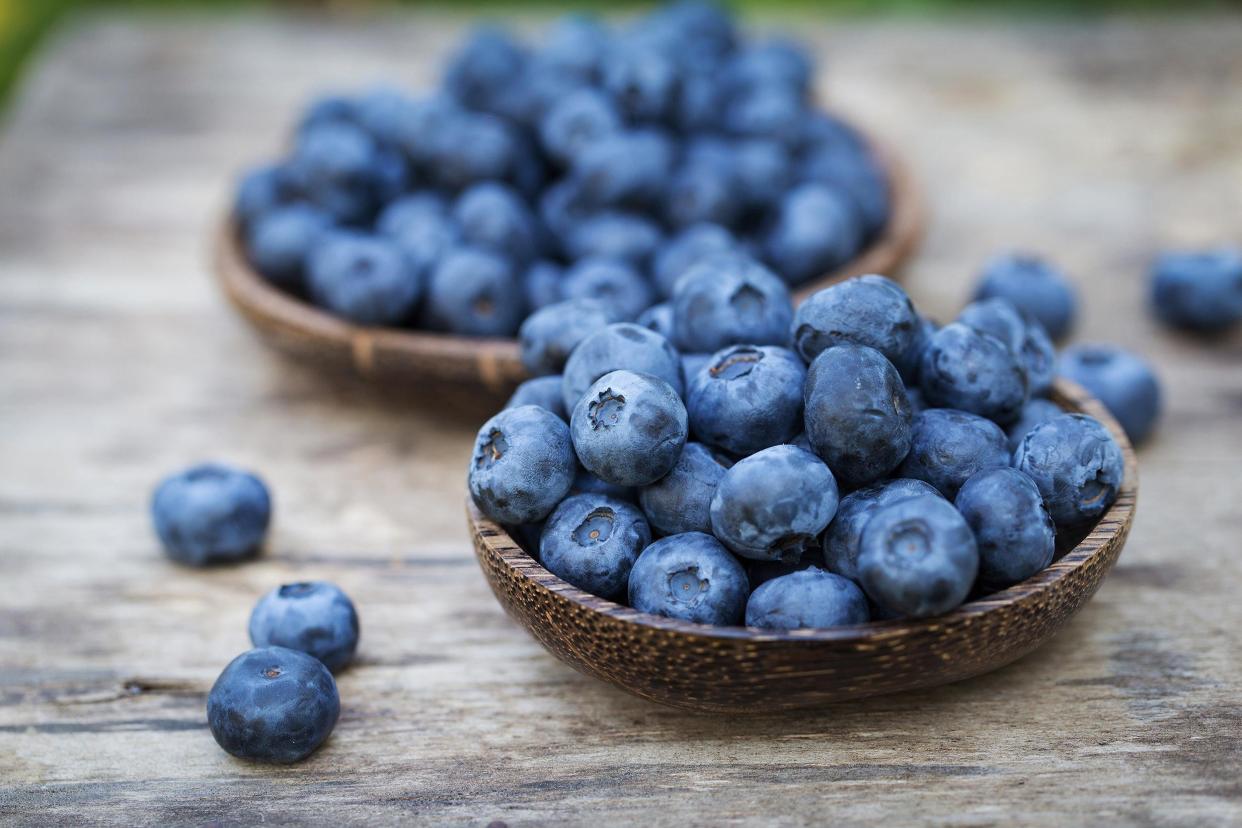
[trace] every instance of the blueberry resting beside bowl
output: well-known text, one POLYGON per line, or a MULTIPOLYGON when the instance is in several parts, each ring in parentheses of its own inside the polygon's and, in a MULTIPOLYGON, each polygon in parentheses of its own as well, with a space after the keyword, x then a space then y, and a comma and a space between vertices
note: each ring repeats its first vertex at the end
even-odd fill
POLYGON ((359 621, 354 605, 340 588, 328 582, 316 581, 286 584, 274 589, 261 598, 252 611, 248 629, 252 644, 257 648, 279 646, 304 652, 318 659, 334 673, 348 665, 354 654, 359 638, 359 621))
POLYGON ((1160 385, 1150 365, 1139 356, 1116 346, 1093 344, 1074 345, 1062 352, 1058 364, 1060 374, 1081 385, 1101 402, 1120 423, 1132 444, 1139 445, 1147 439, 1158 421, 1162 405, 1160 385))
POLYGON ((1053 340, 1062 340, 1071 332, 1075 321, 1077 297, 1068 280, 1062 272, 1040 257, 1027 253, 1010 252, 997 255, 984 266, 975 291, 975 299, 1002 298, 1008 300, 1024 315, 1038 321, 1053 340))
POLYGON ((253 649, 235 658, 219 676, 208 695, 207 718, 213 737, 224 750, 239 758, 263 762, 289 764, 306 758, 328 738, 337 722, 340 706, 336 684, 330 671, 318 659, 299 651, 277 646, 253 649))
POLYGON ((158 486, 153 496, 151 510, 155 530, 165 551, 173 560, 194 566, 236 562, 254 555, 262 544, 270 522, 272 509, 271 498, 265 484, 252 473, 219 463, 203 463, 165 478, 158 486))
POLYGON ((1166 253, 1157 258, 1151 269, 1151 306, 1159 320, 1170 326, 1199 333, 1214 334, 1236 325, 1242 318, 1242 248, 1223 247, 1199 251, 1166 253))

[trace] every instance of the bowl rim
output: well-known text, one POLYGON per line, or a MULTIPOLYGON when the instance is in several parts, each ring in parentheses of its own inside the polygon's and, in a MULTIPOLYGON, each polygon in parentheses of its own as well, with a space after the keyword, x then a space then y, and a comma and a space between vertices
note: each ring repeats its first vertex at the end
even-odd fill
POLYGON ((588 593, 555 576, 521 548, 504 527, 483 516, 468 494, 465 501, 475 543, 484 545, 519 576, 589 612, 601 614, 613 620, 663 632, 719 641, 750 642, 812 642, 861 643, 933 632, 939 628, 969 622, 995 610, 1021 605, 1036 605, 1075 571, 1092 563, 1095 558, 1108 555, 1111 540, 1127 534, 1134 517, 1138 486, 1138 465, 1136 455, 1122 428, 1099 401, 1078 384, 1058 377, 1049 398, 1072 413, 1085 413, 1097 419, 1107 428, 1122 450, 1125 471, 1115 502, 1084 537, 1049 566, 1018 584, 965 603, 948 613, 928 618, 874 621, 846 627, 772 630, 742 626, 714 626, 654 615, 588 593))
MULTIPOLYGON (((354 369, 364 377, 375 374, 377 354, 401 354, 413 361, 433 357, 474 364, 486 387, 496 390, 529 376, 520 364, 518 338, 476 337, 408 328, 363 326, 348 322, 268 282, 249 263, 243 251, 240 228, 230 208, 219 222, 213 242, 213 275, 226 298, 256 326, 318 342, 350 354, 354 369)), ((908 260, 925 235, 927 220, 924 201, 915 179, 903 159, 885 143, 852 120, 838 115, 861 139, 888 175, 891 210, 889 220, 871 243, 854 258, 837 269, 790 291, 795 305, 816 291, 851 276, 877 272, 896 278, 898 269, 908 260)))

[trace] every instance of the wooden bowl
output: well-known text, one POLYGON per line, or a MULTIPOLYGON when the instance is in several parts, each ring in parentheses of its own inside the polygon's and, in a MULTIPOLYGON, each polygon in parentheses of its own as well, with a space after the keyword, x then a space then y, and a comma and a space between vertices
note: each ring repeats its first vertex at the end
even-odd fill
MULTIPOLYGON (((348 372, 381 383, 411 383, 480 386, 495 394, 507 393, 527 376, 520 362, 517 342, 513 339, 476 338, 406 329, 361 327, 347 322, 271 285, 252 268, 245 257, 235 222, 226 216, 214 240, 214 273, 226 296, 273 347, 328 370, 348 372)), ((849 277, 867 273, 882 273, 893 278, 914 250, 924 231, 924 215, 920 196, 908 170, 890 150, 870 137, 866 140, 890 178, 892 211, 888 224, 865 251, 839 269, 798 289, 795 302, 823 287, 849 277)))
POLYGON ((1116 503, 1085 536, 1058 540, 1060 557, 1048 568, 1018 585, 970 602, 945 615, 928 619, 875 622, 853 627, 776 631, 739 627, 712 627, 643 613, 581 591, 553 575, 523 551, 502 527, 485 518, 469 500, 467 508, 477 559, 502 607, 551 653, 581 671, 653 701, 690 710, 767 713, 945 684, 994 670, 1024 656, 1049 639, 1089 600, 1122 551, 1133 520, 1137 490, 1137 464, 1132 448, 1115 420, 1079 386, 1059 379, 1052 398, 1066 410, 1090 414, 1106 425, 1124 452, 1125 474, 1116 503))

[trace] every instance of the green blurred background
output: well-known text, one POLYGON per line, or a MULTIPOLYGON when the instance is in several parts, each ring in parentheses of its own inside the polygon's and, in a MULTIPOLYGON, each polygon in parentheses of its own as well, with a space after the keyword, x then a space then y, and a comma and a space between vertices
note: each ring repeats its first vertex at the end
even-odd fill
MULTIPOLYGON (((635 0, 577 0, 485 0, 469 3, 446 0, 247 0, 0 0, 0 108, 4 105, 23 68, 49 33, 73 14, 116 8, 156 13, 213 12, 225 13, 247 8, 277 8, 295 13, 357 15, 399 7, 448 9, 458 14, 476 7, 481 14, 500 15, 533 8, 541 11, 577 9, 614 10, 653 5, 635 0)), ((1149 14, 1173 14, 1211 10, 1242 10, 1242 0, 735 0, 726 4, 744 11, 778 11, 783 14, 846 15, 952 15, 956 14, 1067 15, 1094 15, 1130 12, 1149 14)))

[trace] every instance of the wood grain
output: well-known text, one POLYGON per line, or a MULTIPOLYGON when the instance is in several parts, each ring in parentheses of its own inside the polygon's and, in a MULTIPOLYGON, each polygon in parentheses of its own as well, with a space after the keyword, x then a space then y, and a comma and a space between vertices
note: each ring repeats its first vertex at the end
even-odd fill
POLYGON ((824 81, 837 107, 901 146, 927 193, 933 223, 905 282, 919 305, 943 320, 964 303, 978 262, 1002 244, 1046 250, 1071 274, 1083 297, 1079 338, 1114 341, 1148 354, 1165 382, 1167 411, 1155 441, 1141 449, 1143 500, 1123 556, 1094 598, 1049 643, 1004 669, 960 683, 780 716, 738 717, 684 713, 634 697, 566 667, 505 616, 476 567, 460 510, 472 437, 485 412, 466 399, 405 386, 329 380, 268 351, 220 297, 210 274, 210 243, 236 171, 279 143, 290 111, 320 86, 349 88, 388 76, 421 86, 462 27, 460 16, 357 17, 334 29, 316 18, 236 15, 216 20, 190 15, 92 17, 59 35, 32 69, 0 132, 0 823, 23 825, 482 824, 800 825, 823 824, 1229 825, 1242 823, 1242 700, 1238 448, 1242 443, 1242 338, 1207 345, 1162 331, 1144 314, 1144 262, 1161 245, 1236 239, 1242 199, 1241 19, 994 23, 901 21, 797 24, 825 56, 824 81), (309 576, 337 581, 357 602, 363 627, 358 665, 340 675, 343 717, 329 743, 307 762, 284 770, 246 765, 221 752, 205 729, 205 692, 227 661, 247 646, 245 623, 254 600, 275 584, 309 576), (274 488, 277 515, 266 554, 248 566, 200 572, 175 567, 159 554, 145 512, 151 488, 166 471, 212 456, 256 468, 274 488))
POLYGON ((976 676, 1007 665, 1042 645, 1085 605, 1119 557, 1132 525, 1137 498, 1138 467, 1134 452, 1118 424, 1099 403, 1074 384, 1059 379, 1051 396, 1064 410, 1089 414, 1103 421, 1123 449, 1126 472, 1115 503, 1091 530, 1057 538, 1062 552, 1050 567, 1021 583, 966 604, 951 613, 924 620, 876 622, 849 628, 779 632, 737 627, 714 627, 650 615, 576 589, 541 566, 499 525, 486 518, 468 498, 467 511, 476 557, 499 603, 550 652, 581 671, 648 699, 688 710, 733 713, 771 713, 932 687, 976 676))
MULTIPOLYGON (((236 224, 226 214, 214 242, 214 273, 223 293, 272 346, 328 373, 353 373, 369 381, 383 384, 391 382, 465 386, 504 398, 528 375, 521 364, 516 339, 467 337, 426 331, 360 326, 341 319, 267 282, 247 261, 236 224)), ((896 151, 872 137, 865 138, 888 174, 892 211, 890 219, 866 249, 838 269, 797 289, 794 300, 801 300, 817 290, 850 277, 875 272, 897 278, 923 236, 925 221, 918 186, 896 151)))

